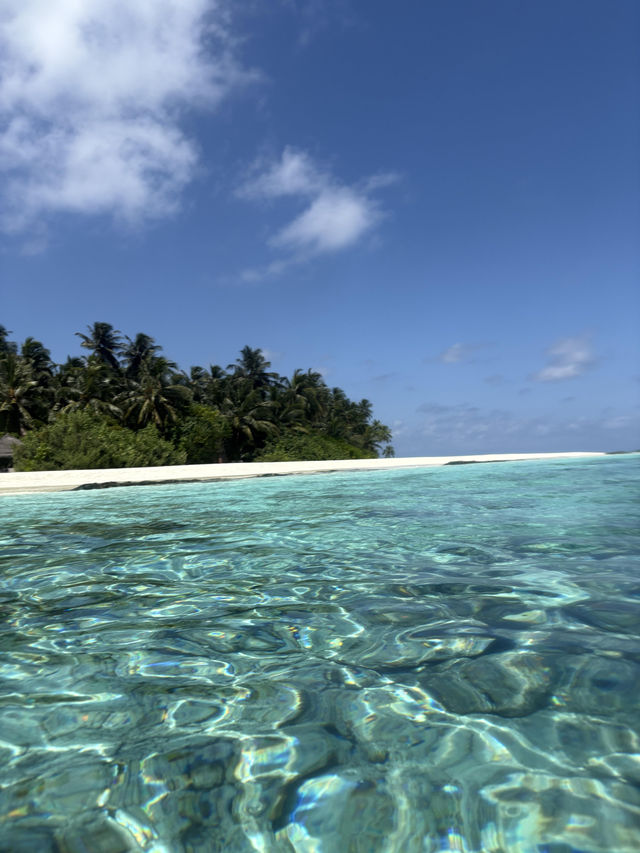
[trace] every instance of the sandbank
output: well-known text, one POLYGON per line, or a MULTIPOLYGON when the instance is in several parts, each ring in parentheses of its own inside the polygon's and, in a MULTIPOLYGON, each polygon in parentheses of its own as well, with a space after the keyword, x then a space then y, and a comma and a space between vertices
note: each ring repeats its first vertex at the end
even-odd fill
POLYGON ((246 463, 233 463, 132 468, 0 473, 0 495, 23 494, 138 485, 153 485, 165 483, 199 482, 269 476, 301 474, 443 466, 449 464, 479 463, 603 456, 607 454, 596 452, 567 452, 559 453, 490 454, 463 456, 419 457, 401 457, 386 459, 246 463))

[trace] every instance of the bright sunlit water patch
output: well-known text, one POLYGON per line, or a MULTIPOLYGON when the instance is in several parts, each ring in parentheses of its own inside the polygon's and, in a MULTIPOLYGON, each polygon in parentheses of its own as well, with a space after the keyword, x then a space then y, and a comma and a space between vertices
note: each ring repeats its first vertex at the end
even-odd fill
POLYGON ((274 851, 302 853, 436 853, 636 853, 640 848, 640 564, 638 456, 273 478, 219 483, 130 488, 3 498, 1 536, 0 850, 15 853, 274 851))

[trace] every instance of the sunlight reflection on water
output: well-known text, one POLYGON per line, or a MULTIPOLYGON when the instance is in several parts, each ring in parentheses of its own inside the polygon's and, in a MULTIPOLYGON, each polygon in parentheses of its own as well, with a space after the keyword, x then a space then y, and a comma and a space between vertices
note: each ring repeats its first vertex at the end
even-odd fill
POLYGON ((4 769, 0 798, 2 851, 148 851, 295 851, 301 853, 465 851, 469 853, 632 853, 640 849, 640 607, 637 456, 323 475, 4 498, 2 531, 0 751, 4 769))

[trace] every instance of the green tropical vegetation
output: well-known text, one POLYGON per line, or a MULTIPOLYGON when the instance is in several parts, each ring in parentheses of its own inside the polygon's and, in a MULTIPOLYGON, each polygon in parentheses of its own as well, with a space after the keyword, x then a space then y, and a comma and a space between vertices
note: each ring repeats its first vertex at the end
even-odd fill
POLYGON ((290 378, 276 374, 262 351, 245 345, 236 361, 223 368, 217 365, 191 367, 188 373, 162 354, 162 347, 149 335, 139 332, 133 339, 125 336, 108 323, 98 321, 78 335, 83 356, 68 357, 63 364, 55 364, 44 344, 29 336, 19 347, 5 327, 0 325, 0 432, 20 437, 22 444, 16 451, 14 460, 17 471, 117 467, 243 461, 272 461, 365 458, 393 455, 390 428, 374 418, 370 400, 351 401, 341 388, 329 388, 318 371, 296 369, 290 378))
POLYGON ((276 439, 268 442, 262 451, 257 454, 255 461, 279 461, 349 459, 376 458, 376 453, 353 445, 342 439, 319 434, 285 433, 276 439))
POLYGON ((186 453, 161 437, 157 429, 151 423, 138 431, 125 428, 93 411, 87 409, 62 413, 51 423, 26 434, 17 453, 18 469, 23 471, 103 468, 142 467, 158 465, 182 464, 186 462, 186 453))

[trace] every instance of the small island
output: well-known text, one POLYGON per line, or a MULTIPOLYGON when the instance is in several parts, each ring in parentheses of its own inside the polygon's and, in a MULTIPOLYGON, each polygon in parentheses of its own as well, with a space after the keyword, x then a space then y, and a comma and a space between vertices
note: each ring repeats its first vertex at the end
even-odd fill
POLYGON ((107 322, 94 322, 85 333, 76 333, 86 354, 56 365, 44 344, 29 336, 20 346, 9 338, 10 332, 0 325, 0 433, 12 455, 2 459, 19 471, 119 468, 235 462, 280 462, 306 460, 361 459, 393 456, 390 428, 374 418, 370 400, 351 401, 340 387, 329 388, 318 371, 297 369, 290 378, 274 372, 262 351, 245 345, 236 361, 223 368, 217 365, 191 367, 188 373, 162 354, 162 348, 151 336, 140 332, 133 338, 126 337, 107 322))

